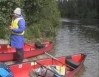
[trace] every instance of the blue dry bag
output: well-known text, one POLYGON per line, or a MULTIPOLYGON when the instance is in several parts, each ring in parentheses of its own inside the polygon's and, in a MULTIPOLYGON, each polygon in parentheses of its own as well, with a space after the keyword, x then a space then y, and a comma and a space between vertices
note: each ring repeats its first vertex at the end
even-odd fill
POLYGON ((14 76, 9 67, 10 66, 8 66, 5 64, 0 62, 0 77, 14 77, 14 76))

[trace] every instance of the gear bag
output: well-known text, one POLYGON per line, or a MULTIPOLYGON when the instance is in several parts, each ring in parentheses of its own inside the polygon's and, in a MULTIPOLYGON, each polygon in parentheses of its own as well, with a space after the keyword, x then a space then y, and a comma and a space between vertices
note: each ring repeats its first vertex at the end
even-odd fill
POLYGON ((0 62, 0 77, 14 77, 14 76, 10 69, 8 65, 5 64, 0 62))

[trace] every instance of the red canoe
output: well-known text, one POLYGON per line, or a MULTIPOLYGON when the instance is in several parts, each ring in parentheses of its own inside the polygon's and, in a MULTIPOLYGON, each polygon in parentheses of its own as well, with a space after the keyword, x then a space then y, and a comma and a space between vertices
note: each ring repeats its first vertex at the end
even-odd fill
MULTIPOLYGON (((74 77, 77 72, 79 72, 79 70, 83 67, 83 63, 85 59, 86 55, 84 54, 75 54, 75 55, 64 57, 66 56, 62 57, 57 57, 56 59, 52 58, 38 60, 38 61, 27 62, 20 64, 18 64, 10 65, 10 68, 14 75, 14 77, 32 77, 34 76, 30 76, 30 72, 36 70, 42 66, 43 67, 47 69, 48 72, 48 70, 52 72, 55 73, 53 74, 56 74, 55 70, 54 72, 52 71, 54 70, 48 68, 47 66, 58 66, 62 67, 61 71, 62 71, 63 74, 64 72, 64 76, 62 77, 74 77)), ((35 76, 38 77, 42 77, 40 76, 35 76)), ((49 74, 47 73, 43 75, 49 74)), ((46 75, 45 77, 47 77, 46 75)))
MULTIPOLYGON (((38 49, 35 47, 35 44, 25 44, 23 50, 24 48, 24 58, 27 58, 39 55, 45 53, 43 52, 47 52, 50 51, 53 47, 53 43, 51 42, 43 42, 42 44, 46 45, 45 46, 45 47, 38 49)), ((16 50, 15 49, 10 47, 6 44, 2 44, 1 46, 0 44, 0 62, 10 61, 15 60, 15 54, 16 50)))

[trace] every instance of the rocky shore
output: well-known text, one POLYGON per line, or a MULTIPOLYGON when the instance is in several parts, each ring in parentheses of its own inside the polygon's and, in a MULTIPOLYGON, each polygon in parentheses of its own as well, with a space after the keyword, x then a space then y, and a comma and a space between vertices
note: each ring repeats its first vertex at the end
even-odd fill
POLYGON ((8 44, 10 42, 8 40, 4 39, 0 39, 0 44, 8 44))

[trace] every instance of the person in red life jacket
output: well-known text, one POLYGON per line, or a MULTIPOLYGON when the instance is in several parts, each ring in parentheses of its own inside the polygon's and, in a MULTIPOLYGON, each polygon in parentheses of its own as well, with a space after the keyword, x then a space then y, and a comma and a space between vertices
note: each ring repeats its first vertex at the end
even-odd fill
POLYGON ((24 53, 23 49, 24 43, 24 34, 26 26, 24 25, 26 25, 25 22, 24 18, 21 13, 21 9, 20 8, 16 8, 13 13, 13 18, 11 23, 11 27, 10 25, 9 28, 11 31, 10 44, 11 47, 16 49, 16 55, 15 53, 16 57, 16 61, 17 63, 21 63, 23 61, 24 53))

